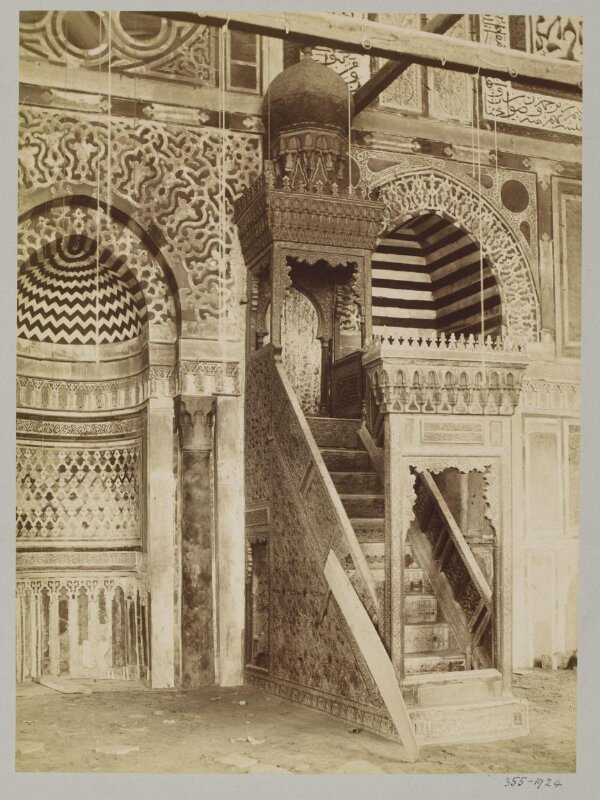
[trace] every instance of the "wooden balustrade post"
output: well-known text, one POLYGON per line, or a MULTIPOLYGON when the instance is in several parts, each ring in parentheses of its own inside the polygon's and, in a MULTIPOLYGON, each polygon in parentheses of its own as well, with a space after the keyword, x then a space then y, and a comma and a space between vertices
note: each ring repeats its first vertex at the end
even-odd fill
POLYGON ((386 413, 384 421, 385 428, 384 439, 385 479, 385 532, 386 604, 387 636, 390 655, 397 679, 401 681, 404 675, 404 588, 403 584, 404 562, 404 538, 403 521, 406 515, 404 506, 406 493, 404 483, 407 478, 403 473, 400 452, 400 415, 392 413, 386 413))
POLYGON ((321 340, 321 393, 320 398, 319 413, 324 416, 331 414, 330 398, 331 360, 331 340, 323 338, 321 340))

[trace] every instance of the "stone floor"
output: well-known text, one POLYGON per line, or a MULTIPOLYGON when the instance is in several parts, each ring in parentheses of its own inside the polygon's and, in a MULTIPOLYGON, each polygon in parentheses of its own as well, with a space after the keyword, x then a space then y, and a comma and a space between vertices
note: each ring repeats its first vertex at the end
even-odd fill
POLYGON ((20 689, 17 699, 16 767, 18 771, 200 773, 293 773, 297 774, 522 773, 567 772, 575 771, 576 672, 531 670, 514 674, 514 694, 529 699, 531 734, 525 738, 503 742, 422 748, 419 763, 409 765, 399 760, 399 746, 332 717, 287 702, 252 688, 226 689, 214 688, 190 691, 158 691, 92 684, 93 692, 88 695, 63 694, 34 684, 20 689))

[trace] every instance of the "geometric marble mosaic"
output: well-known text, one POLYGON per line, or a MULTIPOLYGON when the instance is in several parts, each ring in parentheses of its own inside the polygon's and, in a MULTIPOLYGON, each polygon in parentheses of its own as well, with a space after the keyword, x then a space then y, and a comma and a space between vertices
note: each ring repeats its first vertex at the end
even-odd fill
POLYGON ((140 505, 141 449, 138 443, 89 449, 60 446, 17 445, 17 539, 101 539, 138 540, 140 536, 140 505))
POLYGON ((18 277, 17 337, 29 340, 59 344, 106 344, 131 340, 140 335, 146 315, 144 300, 131 273, 120 268, 118 273, 108 262, 111 256, 106 249, 98 254, 96 242, 84 236, 72 236, 57 239, 52 245, 33 255, 18 277))

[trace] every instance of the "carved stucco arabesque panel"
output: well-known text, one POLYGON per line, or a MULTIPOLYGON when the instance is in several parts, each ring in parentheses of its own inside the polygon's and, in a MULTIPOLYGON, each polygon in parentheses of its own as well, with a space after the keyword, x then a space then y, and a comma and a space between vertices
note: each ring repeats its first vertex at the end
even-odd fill
MULTIPOLYGON (((372 188, 378 188, 385 207, 382 233, 393 229, 413 217, 433 211, 449 218, 479 242, 483 256, 487 259, 496 278, 502 300, 503 320, 506 330, 505 337, 516 343, 537 341, 539 329, 539 310, 538 295, 534 281, 532 265, 537 263, 537 247, 531 248, 515 225, 514 215, 503 209, 499 200, 499 186, 487 190, 474 181, 461 168, 438 159, 421 159, 396 157, 391 153, 385 153, 385 158, 394 165, 374 173, 367 162, 374 156, 382 154, 364 149, 356 153, 362 174, 361 179, 372 188)), ((537 225, 532 230, 531 242, 537 239, 537 225)), ((533 216, 536 211, 532 199, 530 203, 533 216)), ((530 198, 535 198, 535 191, 531 186, 530 198)), ((535 221, 533 217, 526 220, 531 224, 535 221)), ((489 170, 490 177, 495 171, 489 170)))
POLYGON ((208 336, 223 332, 241 337, 243 317, 240 301, 244 294, 245 271, 236 231, 232 221, 232 203, 259 173, 261 160, 260 136, 207 128, 195 128, 138 119, 110 118, 111 182, 107 188, 109 117, 23 107, 21 111, 19 162, 20 201, 27 208, 29 198, 44 188, 50 196, 68 195, 86 185, 93 197, 100 186, 101 199, 115 202, 121 201, 135 209, 135 220, 144 230, 158 233, 162 253, 180 282, 180 300, 182 308, 193 312, 193 318, 184 322, 184 335, 208 336))

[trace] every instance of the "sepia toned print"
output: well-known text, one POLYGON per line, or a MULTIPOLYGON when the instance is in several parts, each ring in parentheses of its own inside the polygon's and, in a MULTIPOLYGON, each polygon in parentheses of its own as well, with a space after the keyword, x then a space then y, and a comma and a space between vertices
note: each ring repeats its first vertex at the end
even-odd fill
POLYGON ((23 11, 20 18, 19 207, 17 296, 16 765, 19 771, 254 773, 574 772, 575 756, 580 441, 582 22, 578 17, 471 14, 23 11))

